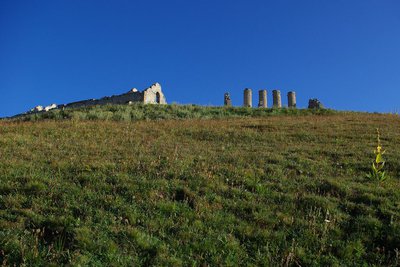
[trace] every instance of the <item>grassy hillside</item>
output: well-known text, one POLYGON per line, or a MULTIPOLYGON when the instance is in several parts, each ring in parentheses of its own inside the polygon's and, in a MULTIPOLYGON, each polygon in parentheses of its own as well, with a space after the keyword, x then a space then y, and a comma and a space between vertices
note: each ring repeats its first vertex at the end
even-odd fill
POLYGON ((112 106, 101 109, 56 111, 0 123, 0 263, 7 265, 53 265, 162 266, 357 266, 363 265, 394 266, 400 264, 400 118, 393 115, 363 114, 282 110, 235 109, 188 107, 135 107, 112 106), (381 184, 365 178, 371 166, 376 139, 375 130, 378 126, 381 131, 389 180, 381 184), (204 120, 195 119, 177 120, 172 118, 199 118, 211 118, 204 120), (139 120, 157 118, 157 111, 164 120, 139 120))
POLYGON ((135 104, 133 105, 117 105, 91 106, 83 108, 67 109, 56 109, 49 112, 45 112, 26 115, 21 115, 12 119, 15 121, 36 121, 45 119, 58 120, 63 120, 67 119, 76 120, 95 120, 118 121, 162 120, 169 119, 203 119, 253 117, 262 117, 280 115, 302 115, 311 114, 320 115, 337 113, 336 111, 327 109, 290 109, 286 108, 280 109, 267 109, 232 107, 226 108, 222 107, 187 105, 151 105, 135 104))

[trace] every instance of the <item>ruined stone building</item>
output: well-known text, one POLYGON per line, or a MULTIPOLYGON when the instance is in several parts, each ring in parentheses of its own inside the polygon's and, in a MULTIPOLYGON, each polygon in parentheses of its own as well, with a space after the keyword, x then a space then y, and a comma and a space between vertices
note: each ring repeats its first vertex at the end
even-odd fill
POLYGON ((93 99, 80 101, 58 106, 60 108, 73 108, 80 107, 97 105, 114 104, 130 104, 134 103, 153 104, 167 104, 165 96, 162 91, 160 83, 156 83, 148 88, 142 91, 138 91, 136 88, 132 89, 126 93, 120 95, 116 95, 105 97, 98 99, 93 99))
POLYGON ((76 108, 90 106, 98 105, 115 104, 131 104, 135 103, 152 104, 167 104, 165 96, 162 91, 160 83, 156 83, 148 88, 140 92, 135 87, 126 93, 120 95, 116 95, 104 97, 99 99, 92 99, 58 105, 54 104, 46 107, 41 106, 37 106, 29 111, 24 114, 26 114, 42 112, 46 112, 53 109, 76 108))

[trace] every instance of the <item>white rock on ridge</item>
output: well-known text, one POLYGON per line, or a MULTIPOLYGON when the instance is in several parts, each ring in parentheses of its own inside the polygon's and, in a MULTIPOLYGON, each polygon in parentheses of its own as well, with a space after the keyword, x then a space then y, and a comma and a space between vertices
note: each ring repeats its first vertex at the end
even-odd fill
POLYGON ((55 109, 58 107, 57 104, 52 104, 50 105, 45 107, 41 106, 40 105, 35 107, 31 109, 28 113, 36 113, 45 111, 46 112, 50 110, 55 109))
POLYGON ((51 104, 53 105, 47 106, 43 109, 46 111, 46 112, 53 109, 57 108, 57 105, 55 104, 51 104))
POLYGON ((43 106, 38 106, 34 107, 34 108, 29 111, 31 112, 40 112, 44 110, 43 106))

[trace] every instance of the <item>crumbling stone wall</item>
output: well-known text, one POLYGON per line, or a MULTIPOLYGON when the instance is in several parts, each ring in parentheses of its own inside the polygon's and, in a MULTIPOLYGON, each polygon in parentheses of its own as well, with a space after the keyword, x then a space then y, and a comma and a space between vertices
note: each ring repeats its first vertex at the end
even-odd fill
POLYGON ((108 96, 110 97, 104 97, 100 99, 93 99, 74 102, 64 105, 64 107, 73 108, 88 106, 98 105, 115 104, 125 104, 129 102, 129 101, 138 102, 143 102, 143 93, 141 92, 133 92, 129 92, 124 94, 118 95, 108 96))
POLYGON ((126 104, 134 102, 148 104, 167 104, 166 99, 162 91, 160 83, 155 83, 150 87, 141 92, 136 89, 133 89, 126 93, 119 95, 115 95, 107 97, 104 97, 100 99, 94 99, 86 100, 70 103, 65 105, 61 105, 61 107, 75 108, 80 107, 97 105, 116 104, 126 104))
POLYGON ((159 83, 155 83, 150 87, 143 91, 143 103, 146 104, 167 104, 166 99, 162 91, 161 86, 159 83))

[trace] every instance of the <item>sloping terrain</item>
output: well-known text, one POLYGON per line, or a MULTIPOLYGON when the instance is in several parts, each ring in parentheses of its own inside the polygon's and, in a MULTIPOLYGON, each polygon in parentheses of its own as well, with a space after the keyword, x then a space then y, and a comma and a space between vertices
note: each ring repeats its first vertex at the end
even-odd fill
POLYGON ((394 115, 275 110, 203 108, 196 107, 202 115, 195 115, 195 108, 163 107, 146 108, 142 106, 135 109, 154 109, 160 116, 136 115, 144 112, 120 107, 95 108, 87 110, 61 111, 0 122, 0 262, 6 265, 65 265, 150 266, 351 266, 370 265, 395 266, 400 263, 400 118, 394 115), (366 177, 374 157, 373 151, 376 146, 376 128, 380 128, 389 179, 381 184, 366 177), (198 117, 210 119, 173 119, 198 117), (149 120, 161 117, 166 120, 149 120))

